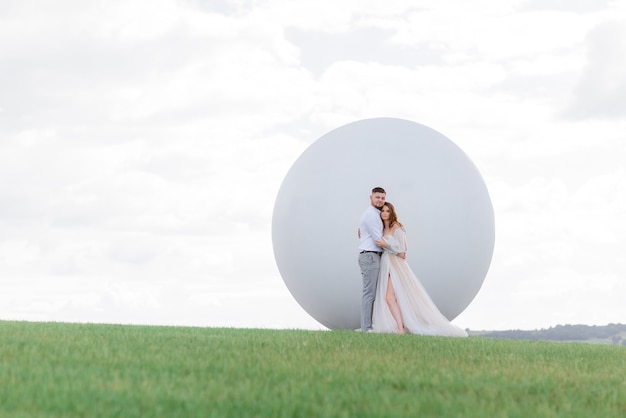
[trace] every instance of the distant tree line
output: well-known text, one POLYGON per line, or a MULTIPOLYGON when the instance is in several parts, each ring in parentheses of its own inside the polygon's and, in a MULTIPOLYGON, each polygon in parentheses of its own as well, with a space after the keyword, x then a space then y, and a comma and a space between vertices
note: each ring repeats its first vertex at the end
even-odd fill
POLYGON ((558 325, 547 329, 533 330, 518 330, 492 331, 480 334, 481 337, 494 338, 501 338, 527 340, 575 341, 602 340, 606 340, 616 345, 622 345, 626 346, 626 324, 609 324, 605 326, 587 325, 558 325))

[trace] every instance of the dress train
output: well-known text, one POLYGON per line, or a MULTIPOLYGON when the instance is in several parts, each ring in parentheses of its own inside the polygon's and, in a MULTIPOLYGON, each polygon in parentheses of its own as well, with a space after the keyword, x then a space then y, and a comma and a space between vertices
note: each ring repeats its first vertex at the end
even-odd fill
MULTIPOLYGON (((385 251, 381 256, 379 280, 373 310, 373 331, 380 333, 398 333, 398 327, 385 298, 390 277, 396 295, 396 299, 401 312, 405 329, 412 334, 464 337, 468 336, 466 331, 450 323, 448 319, 440 312, 421 283, 415 275, 406 261, 389 251, 385 251)), ((397 228, 393 234, 384 237, 392 251, 396 253, 406 252, 407 245, 405 231, 401 228, 397 228)))

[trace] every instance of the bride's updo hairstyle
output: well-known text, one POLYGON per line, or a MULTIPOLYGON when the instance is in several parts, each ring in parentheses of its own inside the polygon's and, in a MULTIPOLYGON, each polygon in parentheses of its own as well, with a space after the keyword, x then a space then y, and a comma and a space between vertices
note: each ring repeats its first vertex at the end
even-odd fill
POLYGON ((396 223, 399 227, 403 228, 403 225, 398 221, 397 214, 395 208, 391 203, 387 201, 387 202, 384 203, 383 207, 386 206, 389 208, 390 212, 389 222, 389 226, 390 230, 396 223))

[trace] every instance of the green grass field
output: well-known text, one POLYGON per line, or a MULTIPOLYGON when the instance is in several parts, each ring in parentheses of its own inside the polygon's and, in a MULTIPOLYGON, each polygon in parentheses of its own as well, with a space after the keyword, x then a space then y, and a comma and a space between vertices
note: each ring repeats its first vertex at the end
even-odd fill
POLYGON ((491 339, 475 337, 461 339, 434 337, 367 334, 350 331, 271 330, 12 322, 0 322, 0 417, 382 417, 626 417, 626 348, 618 346, 491 339))

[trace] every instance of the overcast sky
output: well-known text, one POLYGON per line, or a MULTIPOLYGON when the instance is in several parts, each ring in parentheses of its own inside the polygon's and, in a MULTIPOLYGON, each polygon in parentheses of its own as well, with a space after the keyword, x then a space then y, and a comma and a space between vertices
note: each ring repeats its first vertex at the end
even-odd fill
POLYGON ((208 326, 325 329, 297 304, 280 278, 271 249, 271 214, 281 181, 297 157, 320 136, 349 122, 372 117, 398 117, 424 124, 444 134, 465 151, 484 177, 495 209, 496 245, 491 268, 478 295, 454 323, 468 329, 535 329, 570 323, 606 325, 626 319, 626 0, 373 0, 343 1, 309 0, 191 0, 79 1, 9 0, 0 2, 0 319, 208 326))

